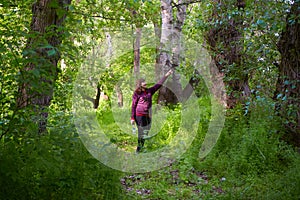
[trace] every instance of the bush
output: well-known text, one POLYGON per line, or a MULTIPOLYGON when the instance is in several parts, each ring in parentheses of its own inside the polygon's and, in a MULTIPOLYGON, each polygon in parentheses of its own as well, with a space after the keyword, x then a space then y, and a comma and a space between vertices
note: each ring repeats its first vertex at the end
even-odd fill
POLYGON ((246 116, 242 107, 239 107, 228 112, 224 129, 218 142, 213 150, 204 161, 199 164, 198 169, 206 171, 213 176, 222 177, 226 177, 226 185, 224 185, 227 191, 223 198, 228 199, 295 199, 300 196, 297 188, 299 188, 299 174, 297 163, 299 164, 299 155, 295 153, 292 147, 280 140, 281 134, 280 122, 277 116, 275 116, 271 103, 266 101, 257 101, 246 116))
POLYGON ((53 121, 57 124, 50 129, 48 134, 43 135, 39 135, 31 133, 13 136, 7 135, 5 141, 1 141, 0 146, 0 199, 118 199, 122 198, 119 178, 122 174, 105 166, 91 156, 86 150, 78 136, 75 129, 71 124, 71 117, 61 114, 58 116, 53 116, 49 120, 49 126, 53 125, 53 121), (70 126, 65 126, 66 122, 70 126), (56 119, 52 121, 53 117, 56 119))

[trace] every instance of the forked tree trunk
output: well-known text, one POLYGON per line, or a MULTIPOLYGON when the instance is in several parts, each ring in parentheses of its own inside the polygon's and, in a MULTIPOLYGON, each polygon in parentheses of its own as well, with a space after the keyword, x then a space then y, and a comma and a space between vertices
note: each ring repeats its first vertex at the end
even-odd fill
POLYGON ((30 63, 23 67, 21 71, 22 77, 20 80, 19 93, 20 95, 17 100, 18 107, 22 107, 33 106, 34 108, 35 114, 38 119, 39 128, 39 132, 43 132, 46 128, 48 114, 47 110, 50 104, 50 102, 53 96, 53 89, 57 76, 58 71, 57 64, 60 58, 58 48, 62 41, 63 33, 61 27, 67 14, 61 12, 63 11, 67 12, 68 6, 71 2, 71 0, 37 0, 32 7, 32 13, 31 32, 33 36, 28 39, 26 53, 27 60, 30 60, 30 63))
POLYGON ((282 118, 283 119, 287 134, 285 135, 285 139, 289 142, 295 145, 300 146, 300 73, 300 29, 300 22, 299 18, 300 14, 300 1, 295 1, 291 7, 290 13, 288 15, 286 21, 286 26, 283 32, 282 32, 278 47, 281 54, 281 61, 279 65, 279 75, 276 90, 274 97, 276 101, 276 106, 277 110, 282 118))

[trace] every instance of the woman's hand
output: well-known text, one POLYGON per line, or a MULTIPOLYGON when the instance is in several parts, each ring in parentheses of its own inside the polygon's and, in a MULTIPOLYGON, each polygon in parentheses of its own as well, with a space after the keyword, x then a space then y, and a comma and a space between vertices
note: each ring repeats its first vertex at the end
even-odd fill
POLYGON ((131 125, 134 125, 135 124, 135 120, 131 119, 130 121, 131 125))

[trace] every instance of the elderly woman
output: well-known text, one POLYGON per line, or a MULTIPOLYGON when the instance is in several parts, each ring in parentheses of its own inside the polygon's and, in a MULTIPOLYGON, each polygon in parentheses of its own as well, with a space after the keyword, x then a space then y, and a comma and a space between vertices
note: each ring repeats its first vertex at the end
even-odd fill
POLYGON ((132 125, 136 123, 138 127, 138 145, 136 151, 136 152, 140 152, 141 149, 144 145, 144 135, 147 135, 151 127, 151 116, 152 98, 153 94, 160 89, 163 83, 165 82, 169 75, 173 74, 173 70, 171 69, 162 77, 160 81, 156 83, 153 87, 147 88, 147 85, 145 79, 141 79, 137 80, 136 88, 133 94, 132 101, 131 123, 132 125))

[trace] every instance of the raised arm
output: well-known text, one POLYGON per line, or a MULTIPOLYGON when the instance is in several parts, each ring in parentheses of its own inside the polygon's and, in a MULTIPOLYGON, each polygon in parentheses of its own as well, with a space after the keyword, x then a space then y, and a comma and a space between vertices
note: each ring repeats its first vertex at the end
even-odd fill
POLYGON ((171 69, 160 79, 161 80, 157 82, 153 87, 149 88, 149 91, 153 94, 160 88, 169 76, 173 73, 173 69, 171 69))

